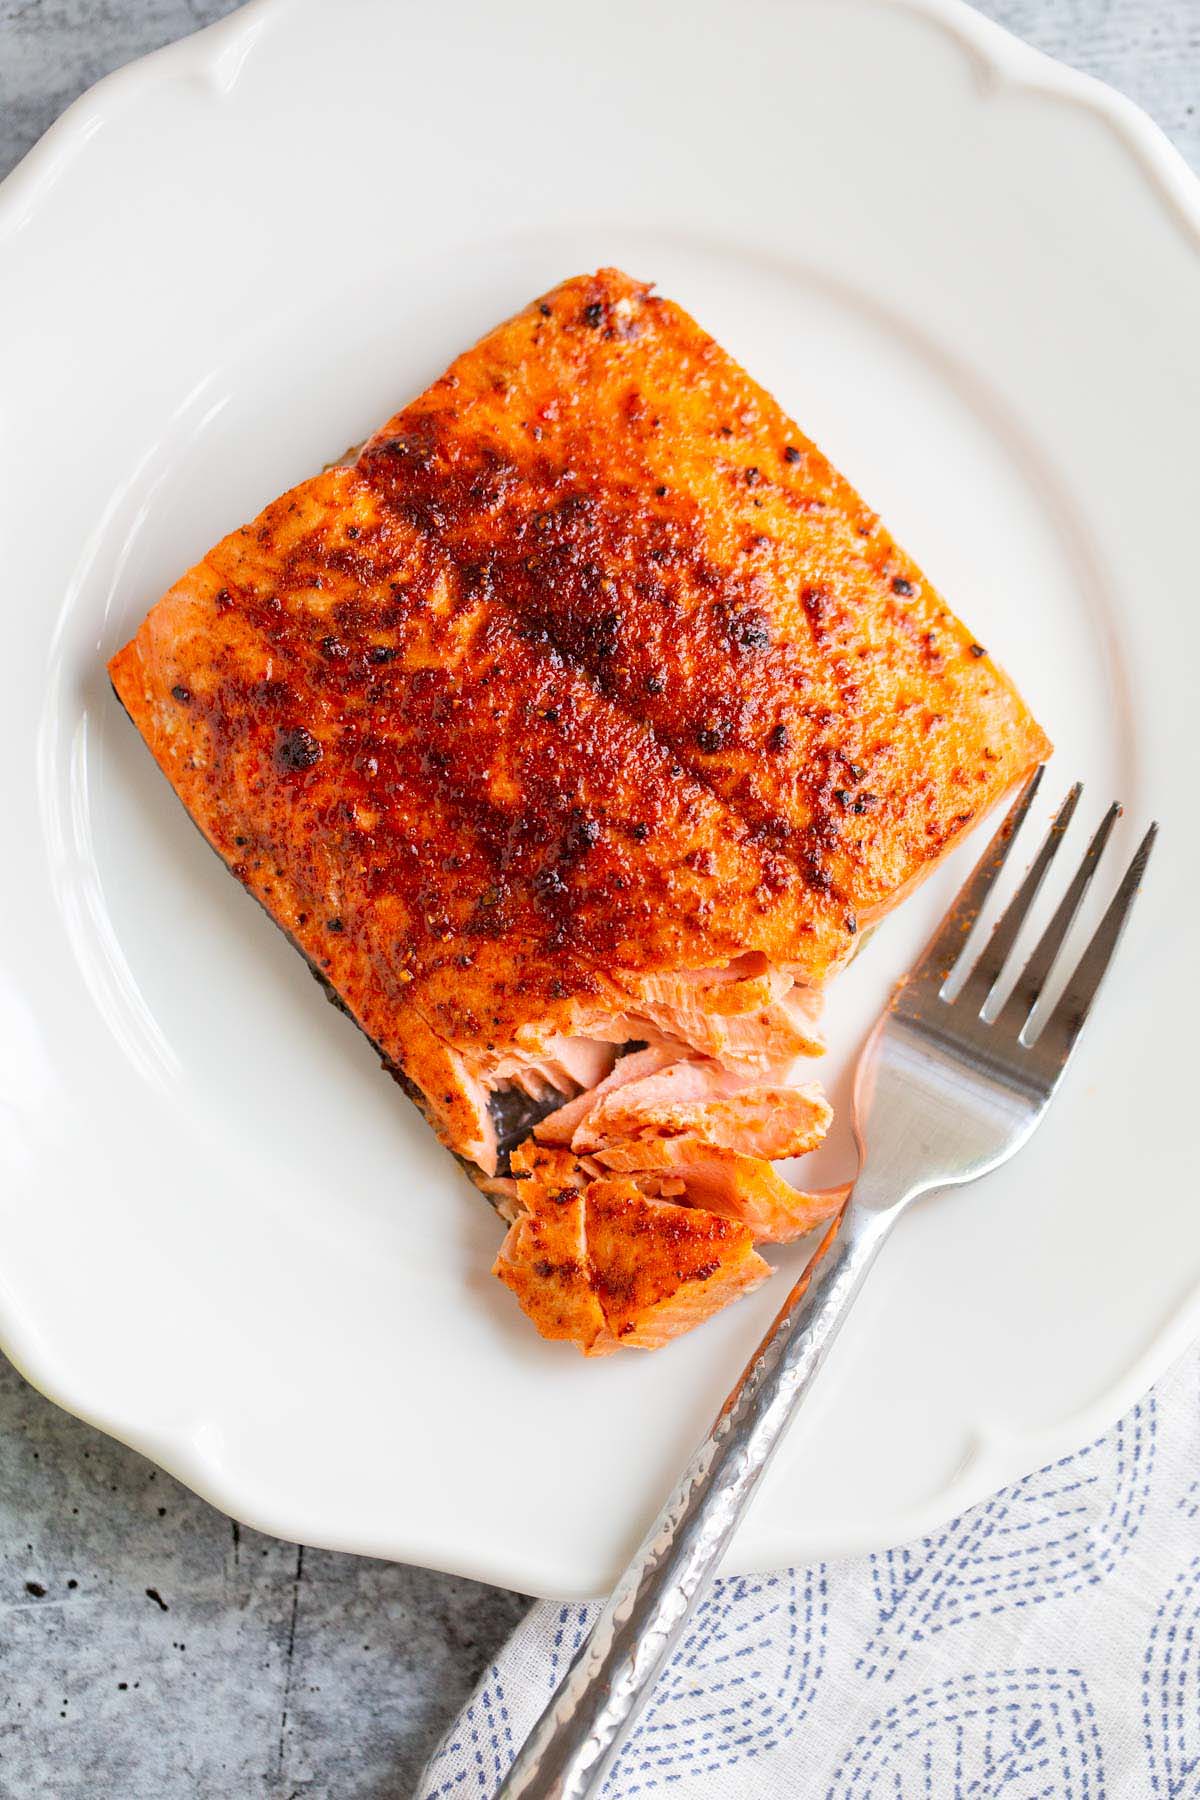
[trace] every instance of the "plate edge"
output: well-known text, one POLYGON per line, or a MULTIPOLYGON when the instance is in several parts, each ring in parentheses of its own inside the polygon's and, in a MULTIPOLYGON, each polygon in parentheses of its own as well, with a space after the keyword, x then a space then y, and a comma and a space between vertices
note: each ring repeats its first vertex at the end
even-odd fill
MULTIPOLYGON (((89 140, 148 86, 164 81, 204 79, 218 101, 231 92, 252 49, 304 0, 248 0, 235 13, 109 73, 71 104, 0 184, 0 248, 18 236, 89 140)), ((928 21, 949 35, 974 59, 990 84, 1046 95, 1104 119, 1185 233, 1200 247, 1200 183, 1180 151, 1142 108, 1111 86, 1040 51, 961 0, 870 0, 928 21)), ((594 1597, 598 1586, 566 1587, 527 1568, 513 1569, 512 1558, 450 1558, 432 1546, 401 1548, 350 1544, 334 1535, 304 1534, 242 1500, 234 1483, 199 1449, 194 1436, 159 1432, 127 1423, 72 1396, 73 1382, 57 1378, 48 1347, 38 1347, 36 1327, 13 1318, 0 1294, 0 1346, 30 1383, 53 1402, 154 1461, 223 1512, 285 1541, 303 1541, 323 1548, 406 1561, 556 1600, 594 1597)), ((1029 1445, 1031 1468, 1080 1448, 1113 1424, 1166 1371, 1200 1324, 1199 1288, 1158 1329, 1123 1376, 1092 1403, 1043 1432, 1014 1440, 1029 1445)), ((912 1540, 972 1506, 995 1488, 970 1478, 974 1457, 952 1479, 899 1521, 900 1534, 880 1543, 830 1537, 799 1552, 783 1549, 778 1558, 734 1562, 728 1573, 755 1573, 796 1560, 812 1561, 912 1540)))

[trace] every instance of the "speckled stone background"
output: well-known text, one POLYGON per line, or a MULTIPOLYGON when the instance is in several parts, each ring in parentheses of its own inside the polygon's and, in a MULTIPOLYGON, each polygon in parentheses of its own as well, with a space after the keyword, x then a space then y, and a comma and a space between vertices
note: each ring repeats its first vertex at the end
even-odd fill
MULTIPOLYGON (((427 1751, 526 1606, 521 1596, 421 1570, 299 1548, 242 1530, 139 1457, 54 1408, 0 1360, 0 1797, 66 1800, 300 1800, 400 1800, 410 1794, 427 1751)), ((0 0, 0 175, 6 172, 76 95, 112 68, 233 10, 219 0, 0 0)), ((981 9, 1040 47, 1120 87, 1149 111, 1191 161, 1200 168, 1200 0, 989 0, 981 9)))

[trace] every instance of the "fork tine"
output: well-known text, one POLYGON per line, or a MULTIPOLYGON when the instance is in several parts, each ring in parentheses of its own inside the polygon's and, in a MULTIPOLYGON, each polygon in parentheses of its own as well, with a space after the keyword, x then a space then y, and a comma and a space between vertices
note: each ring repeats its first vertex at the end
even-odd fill
POLYGON ((1082 791, 1082 784, 1077 782, 1069 791, 1051 825, 1036 856, 1019 888, 994 926, 991 936, 965 982, 956 1002, 982 1010, 1003 970, 1028 913, 1040 889, 1073 815, 1082 791))
POLYGON ((1085 896, 1111 832, 1121 813, 1121 806, 1115 802, 1102 819, 1067 889, 995 1021, 999 1032, 1009 1031, 1014 1035, 1022 1032, 1039 1000, 1054 964, 1085 896))
POLYGON ((1026 782, 977 864, 946 913, 935 934, 904 983, 905 987, 934 985, 940 993, 958 961, 971 930, 1004 863, 1038 789, 1045 765, 1038 765, 1026 782))
POLYGON ((1066 1062, 1115 953, 1126 926, 1157 835, 1157 823, 1152 823, 1137 850, 1118 889, 1076 967, 1044 1030, 1038 1034, 1037 1043, 1066 1062))

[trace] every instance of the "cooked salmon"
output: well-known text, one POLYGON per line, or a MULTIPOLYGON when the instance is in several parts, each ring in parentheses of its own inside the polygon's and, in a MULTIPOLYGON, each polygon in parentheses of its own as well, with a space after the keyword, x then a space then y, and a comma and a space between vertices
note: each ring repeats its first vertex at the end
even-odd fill
POLYGON ((750 1228, 697 1207, 647 1195, 634 1180, 591 1176, 567 1154, 544 1152, 528 1162, 529 1193, 496 1258, 495 1273, 510 1287, 543 1336, 569 1339, 589 1355, 603 1355, 618 1347, 655 1348, 687 1330, 769 1276, 771 1266, 756 1252, 750 1228))
POLYGON ((173 586, 109 666, 118 696, 205 836, 368 1034, 443 1139, 514 1219, 499 1268, 537 1324, 590 1348, 659 1343, 763 1276, 749 1242, 789 1237, 838 1201, 793 1191, 771 1165, 818 1138, 828 1115, 799 1070, 820 1049, 820 991, 859 940, 1049 749, 1011 682, 861 499, 779 407, 677 306, 613 269, 569 280, 490 333, 347 460, 291 490, 217 545, 173 586), (586 1197, 560 1219, 541 1203, 542 1179, 510 1169, 511 1152, 538 1129, 586 1166, 586 1197), (691 1266, 679 1214, 712 1252, 691 1266), (536 1293, 540 1266, 580 1268, 536 1293), (678 1244, 673 1289, 654 1257, 678 1244))

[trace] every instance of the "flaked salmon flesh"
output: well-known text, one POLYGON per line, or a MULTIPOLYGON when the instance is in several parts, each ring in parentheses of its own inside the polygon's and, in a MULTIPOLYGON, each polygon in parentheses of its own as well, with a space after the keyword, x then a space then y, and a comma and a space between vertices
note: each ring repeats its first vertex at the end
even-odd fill
POLYGON ((300 484, 219 543, 172 587, 109 666, 115 690, 190 814, 236 876, 295 942, 511 1225, 495 1269, 541 1332, 592 1353, 664 1343, 766 1277, 755 1242, 788 1242, 836 1213, 845 1191, 799 1192, 774 1165, 812 1150, 829 1125, 829 1106, 806 1072, 821 1050, 821 989, 877 920, 1044 757, 1050 746, 1009 680, 857 494, 783 412, 681 309, 617 270, 569 279, 485 337, 349 459, 300 484))

